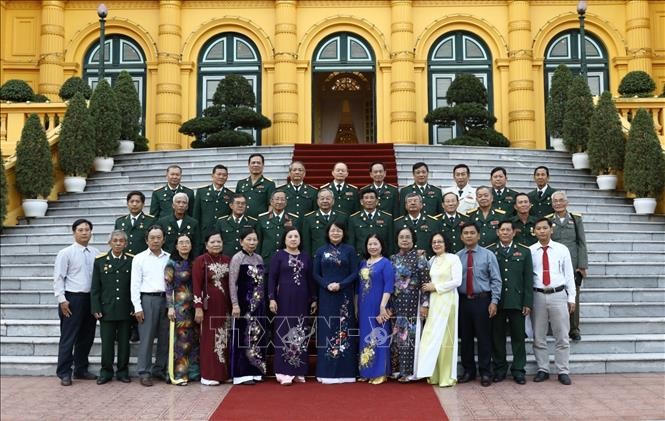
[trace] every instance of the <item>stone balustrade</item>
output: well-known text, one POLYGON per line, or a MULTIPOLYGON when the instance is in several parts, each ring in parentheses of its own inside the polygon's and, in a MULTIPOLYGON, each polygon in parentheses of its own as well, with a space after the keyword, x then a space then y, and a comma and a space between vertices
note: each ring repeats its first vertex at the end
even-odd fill
POLYGON ((0 104, 0 150, 4 159, 15 153, 16 145, 20 138, 25 120, 33 113, 37 114, 47 133, 47 137, 50 138, 56 135, 67 108, 64 102, 56 103, 4 103, 0 104))

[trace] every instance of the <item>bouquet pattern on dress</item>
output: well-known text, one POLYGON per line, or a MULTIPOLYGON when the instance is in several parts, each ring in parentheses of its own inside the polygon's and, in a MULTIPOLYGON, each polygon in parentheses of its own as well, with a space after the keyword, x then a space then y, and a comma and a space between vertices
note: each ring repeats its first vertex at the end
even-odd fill
POLYGON ((246 353, 249 363, 260 369, 262 373, 266 373, 266 363, 260 349, 259 343, 264 331, 257 317, 253 315, 256 311, 264 303, 264 284, 263 280, 264 274, 264 270, 262 266, 248 265, 247 275, 252 279, 252 288, 248 291, 249 312, 244 316, 247 320, 247 329, 245 335, 246 342, 248 346, 246 353))
POLYGON ((225 275, 229 273, 229 265, 226 263, 221 263, 215 262, 208 265, 208 269, 212 274, 212 278, 214 287, 218 288, 222 293, 225 293, 224 286, 223 288, 222 280, 225 275))
POLYGON ((363 267, 359 272, 359 276, 362 289, 361 288, 361 293, 362 297, 365 297, 371 288, 372 282, 371 275, 372 277, 372 269, 369 267, 363 267))
POLYGON ((339 328, 335 334, 335 335, 328 339, 328 343, 326 353, 327 357, 335 359, 345 355, 348 350, 351 346, 348 329, 349 329, 348 323, 349 317, 349 307, 350 303, 349 298, 345 296, 342 306, 340 308, 339 328))
POLYGON ((302 280, 302 275, 301 273, 304 267, 304 263, 297 255, 293 255, 289 254, 288 266, 293 268, 293 280, 296 285, 300 287, 302 280))

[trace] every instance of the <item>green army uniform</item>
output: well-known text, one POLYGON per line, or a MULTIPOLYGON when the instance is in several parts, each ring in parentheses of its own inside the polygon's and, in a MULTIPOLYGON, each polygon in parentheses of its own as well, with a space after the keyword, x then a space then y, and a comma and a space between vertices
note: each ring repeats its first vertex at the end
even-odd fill
POLYGON ((480 208, 470 210, 467 214, 469 221, 475 223, 478 227, 480 231, 480 237, 479 246, 486 247, 489 245, 498 241, 498 237, 496 231, 499 223, 505 219, 505 212, 499 209, 491 209, 485 219, 484 215, 480 208))
POLYGON ((389 213, 395 217, 403 214, 404 210, 400 208, 400 202, 399 189, 392 184, 384 183, 381 188, 376 188, 373 184, 369 184, 363 187, 360 191, 363 191, 367 189, 372 189, 376 191, 378 200, 377 209, 389 213))
POLYGON ((558 190, 553 188, 548 185, 545 190, 542 196, 539 193, 537 189, 532 190, 527 194, 529 198, 532 205, 530 212, 536 219, 540 219, 544 216, 554 212, 551 201, 551 195, 558 190))
POLYGON ((575 271, 576 297, 576 303, 575 310, 570 316, 570 335, 580 335, 579 323, 580 291, 582 280, 582 275, 576 270, 579 268, 587 269, 588 265, 587 247, 581 213, 577 213, 569 212, 563 220, 552 214, 545 216, 553 223, 551 239, 566 246, 570 252, 572 264, 575 271))
MULTIPOLYGON (((418 219, 414 221, 409 214, 398 217, 394 221, 393 232, 396 236, 402 228, 408 227, 412 229, 416 234, 415 248, 421 250, 425 250, 427 256, 431 258, 431 236, 436 232, 437 232, 440 225, 440 221, 437 217, 421 213, 418 219)), ((386 242, 390 241, 393 246, 392 249, 395 251, 399 250, 399 246, 395 241, 394 237, 389 240, 386 238, 386 242)))
POLYGON ((298 215, 283 212, 282 217, 278 217, 271 211, 260 214, 257 223, 257 231, 259 243, 257 250, 263 259, 267 271, 271 258, 279 249, 283 234, 286 227, 295 226, 293 227, 300 228, 298 215))
POLYGON ((217 219, 223 216, 231 214, 231 210, 228 204, 232 201, 233 191, 224 186, 218 193, 215 189, 213 184, 197 189, 194 205, 193 217, 199 222, 201 235, 204 235, 214 229, 217 219))
POLYGON ((267 177, 261 176, 253 185, 250 177, 245 178, 238 181, 236 187, 236 193, 242 193, 245 195, 247 205, 246 214, 254 218, 257 218, 259 214, 268 210, 271 196, 276 187, 274 182, 267 177))
POLYGON ((513 358, 511 369, 512 377, 524 377, 525 373, 526 356, 525 343, 525 317, 522 313, 522 307, 533 308, 533 267, 531 254, 528 246, 513 242, 507 250, 498 242, 487 247, 492 252, 496 255, 500 270, 502 281, 501 299, 498 304, 496 316, 491 320, 493 347, 493 362, 494 376, 505 377, 508 369, 508 364, 506 358, 506 329, 509 325, 513 358))
POLYGON ((407 196, 412 193, 419 193, 423 199, 423 205, 422 212, 426 214, 434 216, 443 213, 442 201, 442 190, 428 183, 424 189, 424 191, 414 183, 401 189, 399 194, 400 198, 400 215, 406 215, 405 205, 407 196))
POLYGON ((151 215, 146 214, 141 212, 132 226, 132 219, 130 214, 120 217, 116 219, 114 229, 124 231, 127 235, 127 244, 124 251, 131 254, 135 255, 143 251, 148 248, 145 238, 145 235, 149 227, 155 224, 156 222, 155 218, 151 215))
POLYGON ((363 256, 365 252, 365 242, 368 236, 372 234, 377 234, 382 237, 388 250, 384 250, 384 254, 389 255, 393 253, 393 218, 389 213, 378 210, 374 211, 373 218, 369 218, 364 210, 350 215, 348 222, 349 227, 347 243, 353 246, 359 256, 363 256))
POLYGON ((149 213, 157 220, 172 213, 173 209, 173 196, 178 193, 185 193, 189 198, 187 213, 189 216, 193 216, 193 210, 195 199, 193 190, 189 189, 181 184, 176 189, 172 189, 167 185, 154 190, 151 197, 150 211, 149 213))
POLYGON ((198 256, 202 247, 202 241, 200 237, 200 232, 198 220, 186 215, 184 217, 179 228, 174 214, 160 218, 157 222, 164 230, 164 240, 163 250, 171 254, 176 252, 175 246, 176 244, 177 236, 181 234, 187 234, 191 237, 192 247, 191 255, 194 257, 198 256))
POLYGON ((359 201, 359 191, 357 187, 345 182, 342 187, 341 191, 337 189, 335 182, 334 181, 330 183, 322 185, 321 189, 327 188, 333 192, 334 199, 333 210, 340 211, 347 215, 354 213, 359 210, 360 206, 359 201))
POLYGON ((241 231, 247 228, 251 228, 256 229, 257 220, 255 218, 245 215, 241 216, 237 221, 233 215, 228 215, 219 218, 215 225, 215 231, 220 232, 223 242, 223 247, 222 254, 231 257, 241 250, 241 246, 239 240, 241 231))
POLYGON ((331 210, 330 214, 327 218, 322 214, 320 210, 316 210, 305 215, 302 221, 302 227, 301 232, 303 249, 313 256, 319 248, 327 244, 327 238, 326 229, 329 224, 334 221, 337 221, 345 225, 347 224, 347 216, 341 212, 331 210))
POLYGON ((525 224, 518 216, 514 216, 511 220, 513 224, 515 233, 514 240, 515 242, 523 244, 529 246, 536 243, 537 241, 534 231, 535 224, 537 220, 534 216, 529 215, 529 216, 525 224))
POLYGON ((100 334, 102 347, 101 354, 101 365, 100 378, 111 379, 115 373, 113 367, 116 339, 118 352, 116 377, 121 378, 129 377, 128 367, 130 354, 130 342, 133 307, 131 300, 131 270, 133 255, 123 252, 119 258, 115 258, 111 251, 97 255, 94 263, 91 287, 91 313, 102 313, 100 321, 100 334))
POLYGON ((450 241, 452 250, 446 250, 447 252, 456 253, 465 247, 461 239, 461 226, 469 220, 465 214, 457 212, 454 217, 450 217, 445 213, 440 216, 440 229, 450 241))
POLYGON ((514 207, 516 198, 515 196, 520 192, 507 188, 502 189, 501 195, 496 194, 496 189, 491 188, 493 197, 492 208, 495 209, 500 209, 504 211, 507 217, 511 217, 515 215, 515 209, 514 207))
POLYGON ((285 193, 287 201, 285 211, 297 215, 301 218, 306 214, 317 208, 316 202, 318 190, 310 185, 303 183, 297 188, 291 183, 287 183, 278 187, 277 190, 285 193))

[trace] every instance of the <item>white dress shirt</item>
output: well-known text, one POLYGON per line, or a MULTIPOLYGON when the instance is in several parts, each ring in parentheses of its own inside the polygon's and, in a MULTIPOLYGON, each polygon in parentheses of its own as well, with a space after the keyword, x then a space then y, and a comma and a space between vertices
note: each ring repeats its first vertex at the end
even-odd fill
POLYGON ((159 255, 153 254, 149 248, 134 257, 132 262, 131 277, 131 299, 136 312, 142 311, 141 298, 140 293, 147 293, 164 292, 166 287, 165 283, 164 270, 171 254, 161 250, 159 255))
POLYGON ((550 281, 550 286, 545 286, 542 279, 543 271, 543 246, 538 242, 529 247, 532 255, 533 267, 533 288, 557 288, 564 284, 568 297, 568 303, 575 303, 576 291, 574 279, 574 270, 569 250, 563 244, 550 240, 547 251, 549 265, 550 281))
POLYGON ((459 204, 457 210, 460 213, 466 213, 471 210, 478 207, 476 200, 476 188, 472 187, 468 184, 462 189, 461 189, 456 185, 447 188, 443 190, 442 195, 444 195, 449 192, 453 192, 457 195, 459 200, 459 204), (462 194, 460 197, 460 190, 462 190, 462 194))
POLYGON ((56 257, 54 268, 54 293, 59 303, 66 302, 65 291, 90 293, 93 268, 95 258, 100 252, 97 248, 90 246, 83 246, 77 243, 73 244, 59 251, 56 257))

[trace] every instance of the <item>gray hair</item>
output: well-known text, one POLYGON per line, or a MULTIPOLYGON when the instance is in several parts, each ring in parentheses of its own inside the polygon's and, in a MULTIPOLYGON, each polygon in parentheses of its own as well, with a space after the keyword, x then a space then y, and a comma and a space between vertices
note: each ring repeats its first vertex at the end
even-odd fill
POLYGON ((405 198, 405 201, 411 198, 417 197, 419 200, 421 204, 423 202, 422 197, 419 193, 414 192, 410 192, 405 198))
POLYGON ((493 191, 487 186, 483 185, 476 188, 476 194, 481 190, 486 190, 491 193, 493 191))
POLYGON ((173 203, 175 203, 177 199, 182 198, 186 201, 185 202, 189 203, 189 198, 186 193, 182 192, 178 192, 180 193, 176 193, 173 197, 173 203))
POLYGON ((321 188, 317 193, 317 198, 321 195, 319 194, 326 192, 331 194, 333 202, 335 200, 335 196, 332 190, 328 188, 321 188))
POLYGON ((553 199, 555 195, 558 196, 562 197, 565 201, 568 201, 568 199, 567 195, 565 191, 557 190, 559 191, 556 191, 551 195, 552 199, 553 199))
POLYGON ((128 239, 128 237, 125 231, 118 229, 114 229, 109 235, 108 239, 108 243, 110 243, 115 236, 122 236, 125 240, 126 242, 128 239))

